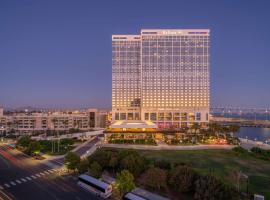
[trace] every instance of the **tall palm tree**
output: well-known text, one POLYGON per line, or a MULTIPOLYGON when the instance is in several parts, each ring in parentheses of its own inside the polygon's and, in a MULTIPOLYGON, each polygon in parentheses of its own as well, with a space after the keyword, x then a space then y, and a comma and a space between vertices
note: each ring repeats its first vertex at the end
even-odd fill
POLYGON ((240 126, 235 124, 229 126, 229 131, 233 133, 234 136, 240 129, 240 126))
POLYGON ((34 135, 35 130, 35 126, 36 122, 35 120, 31 120, 33 128, 33 130, 32 134, 34 135))
POLYGON ((64 125, 64 127, 65 129, 68 124, 68 120, 67 119, 62 122, 64 125))
POLYGON ((10 131, 12 123, 9 121, 6 123, 8 127, 9 132, 10 131))
MULTIPOLYGON (((52 120, 54 132, 54 136, 55 136, 55 132, 56 122, 58 121, 57 118, 53 118, 52 120)), ((52 140, 52 154, 54 152, 55 148, 54 140, 52 140)))
MULTIPOLYGON (((19 122, 16 118, 14 121, 15 122, 13 122, 16 128, 17 133, 18 133, 19 129, 19 122)), ((16 139, 17 138, 17 134, 15 132, 16 139)))
POLYGON ((210 123, 209 125, 209 129, 211 133, 215 133, 213 134, 217 136, 219 132, 220 132, 222 128, 221 125, 220 125, 216 123, 210 123))
POLYGON ((196 143, 197 143, 197 137, 198 129, 199 131, 201 127, 199 123, 197 122, 195 122, 191 127, 192 130, 194 130, 196 143))

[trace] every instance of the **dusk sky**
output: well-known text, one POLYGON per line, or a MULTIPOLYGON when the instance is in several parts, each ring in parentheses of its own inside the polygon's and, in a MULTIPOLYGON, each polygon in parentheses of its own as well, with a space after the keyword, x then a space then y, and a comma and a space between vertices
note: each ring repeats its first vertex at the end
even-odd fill
POLYGON ((54 108, 83 108, 88 107, 111 108, 111 34, 139 34, 142 28, 150 29, 175 28, 183 29, 188 28, 211 28, 211 106, 228 105, 247 107, 270 107, 270 0, 253 0, 225 0, 221 1, 213 0, 183 0, 167 1, 149 0, 145 1, 113 0, 82 1, 56 0, 10 1, 1 0, 0 6, 0 105, 9 108, 27 106, 54 108))

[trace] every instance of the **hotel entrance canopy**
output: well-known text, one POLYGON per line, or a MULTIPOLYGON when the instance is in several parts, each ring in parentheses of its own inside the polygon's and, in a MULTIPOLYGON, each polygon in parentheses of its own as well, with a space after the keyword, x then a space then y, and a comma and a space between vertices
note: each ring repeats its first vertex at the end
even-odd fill
POLYGON ((128 121, 125 120, 121 121, 117 121, 112 124, 109 129, 108 132, 153 132, 157 131, 157 125, 150 121, 128 121))

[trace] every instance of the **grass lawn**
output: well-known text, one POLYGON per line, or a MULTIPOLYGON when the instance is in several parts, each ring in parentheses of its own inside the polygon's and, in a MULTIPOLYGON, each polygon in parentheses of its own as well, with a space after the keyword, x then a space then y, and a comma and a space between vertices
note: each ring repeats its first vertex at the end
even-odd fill
MULTIPOLYGON (((236 185, 237 181, 235 173, 240 170, 245 174, 249 176, 249 191, 253 193, 261 194, 265 195, 265 199, 270 199, 270 161, 267 161, 259 159, 250 154, 241 154, 237 152, 230 150, 205 150, 183 151, 152 151, 138 150, 138 152, 147 158, 151 160, 167 160, 167 161, 180 163, 181 162, 186 163, 190 165, 197 171, 202 174, 212 173, 227 183, 231 185, 236 185)), ((245 183, 242 183, 242 191, 246 191, 246 187, 245 183)))

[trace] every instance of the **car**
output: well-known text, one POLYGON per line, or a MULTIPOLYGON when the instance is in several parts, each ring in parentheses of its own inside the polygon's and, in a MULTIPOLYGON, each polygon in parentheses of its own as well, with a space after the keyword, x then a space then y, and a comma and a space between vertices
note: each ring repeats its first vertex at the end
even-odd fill
POLYGON ((39 160, 44 160, 46 158, 40 155, 36 155, 35 154, 34 159, 39 160))
POLYGON ((8 144, 11 148, 15 148, 17 146, 14 144, 8 144))

